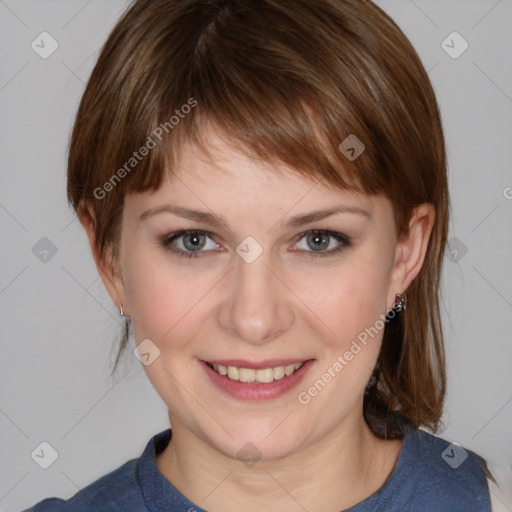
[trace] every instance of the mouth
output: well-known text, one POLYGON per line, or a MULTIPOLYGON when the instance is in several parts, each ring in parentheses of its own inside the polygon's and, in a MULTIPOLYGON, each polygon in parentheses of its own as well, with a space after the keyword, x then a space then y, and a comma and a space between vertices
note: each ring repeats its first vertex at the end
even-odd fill
POLYGON ((198 361, 215 387, 221 392, 239 400, 248 401, 265 401, 278 398, 295 389, 315 363, 316 359, 296 360, 271 360, 255 363, 239 360, 208 361, 202 360, 198 361))
POLYGON ((237 381, 245 383, 255 383, 266 384, 274 382, 290 376, 302 367, 305 361, 295 363, 271 367, 255 369, 228 365, 207 363, 206 365, 220 375, 224 376, 233 381, 237 381))

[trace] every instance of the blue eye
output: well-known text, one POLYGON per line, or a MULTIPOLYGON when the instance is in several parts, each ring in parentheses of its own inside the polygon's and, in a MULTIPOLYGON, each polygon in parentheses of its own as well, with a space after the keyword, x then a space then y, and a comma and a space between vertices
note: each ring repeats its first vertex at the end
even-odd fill
POLYGON ((298 243, 296 247, 308 253, 312 253, 311 256, 328 256, 341 251, 345 248, 351 246, 351 240, 347 236, 340 233, 324 230, 312 230, 300 235, 300 241, 305 240, 306 246, 300 247, 298 243))
MULTIPOLYGON (((199 257, 220 247, 212 238, 212 234, 204 231, 194 230, 186 230, 170 234, 162 238, 161 245, 165 248, 179 256, 188 258, 199 257)), ((293 252, 298 251, 305 252, 308 256, 319 257, 330 256, 342 251, 344 249, 351 246, 351 242, 350 238, 341 233, 325 230, 310 230, 298 236, 299 243, 294 246, 293 252), (306 246, 299 247, 304 239, 306 246)))
POLYGON ((196 253, 206 252, 202 249, 213 250, 219 247, 211 238, 209 233, 195 230, 188 230, 179 232, 166 236, 162 241, 162 245, 178 255, 185 257, 196 257, 200 254, 194 254, 196 253), (211 244, 207 244, 209 240, 211 244))

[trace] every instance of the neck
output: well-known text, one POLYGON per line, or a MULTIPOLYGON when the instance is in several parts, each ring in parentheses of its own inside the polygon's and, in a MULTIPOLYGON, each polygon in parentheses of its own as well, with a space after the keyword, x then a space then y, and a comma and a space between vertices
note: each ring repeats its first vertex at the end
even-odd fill
POLYGON ((194 503, 210 512, 231 512, 239 511, 256 512, 270 508, 278 512, 289 512, 311 510, 322 512, 332 512, 350 507, 365 499, 380 488, 393 470, 402 444, 402 440, 384 441, 374 436, 362 418, 348 418, 328 435, 304 448, 280 460, 260 460, 250 468, 242 462, 226 456, 213 448, 179 422, 177 418, 171 416, 172 439, 168 446, 157 458, 157 465, 164 476, 184 495, 194 503))

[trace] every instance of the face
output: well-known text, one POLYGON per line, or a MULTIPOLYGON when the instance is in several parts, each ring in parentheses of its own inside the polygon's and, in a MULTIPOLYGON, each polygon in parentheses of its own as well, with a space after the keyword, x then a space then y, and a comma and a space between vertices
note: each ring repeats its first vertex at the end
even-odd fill
POLYGON ((283 457, 321 441, 348 422, 361 421, 363 393, 379 353, 386 311, 392 307, 397 291, 395 269, 398 251, 391 203, 385 198, 334 189, 282 167, 270 168, 239 153, 211 135, 211 160, 200 154, 192 147, 185 148, 178 163, 179 173, 156 191, 128 195, 124 207, 119 261, 122 272, 117 291, 132 322, 136 344, 145 343, 147 376, 169 408, 171 421, 229 457, 237 457, 243 447, 254 445, 265 460, 283 457))

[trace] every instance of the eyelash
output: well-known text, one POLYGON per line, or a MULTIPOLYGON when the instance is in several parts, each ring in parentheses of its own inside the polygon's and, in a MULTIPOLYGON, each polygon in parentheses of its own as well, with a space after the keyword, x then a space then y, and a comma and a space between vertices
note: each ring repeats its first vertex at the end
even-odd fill
MULTIPOLYGON (((336 248, 328 251, 314 252, 316 251, 304 251, 312 257, 329 257, 341 252, 345 249, 352 246, 352 241, 348 236, 338 232, 318 229, 312 229, 297 235, 297 243, 310 234, 318 233, 327 235, 328 237, 333 238, 340 243, 336 248)), ((183 251, 172 246, 172 243, 179 238, 189 235, 197 234, 204 235, 213 240, 212 237, 212 233, 199 230, 183 230, 178 232, 172 233, 162 237, 160 244, 162 247, 176 254, 181 257, 192 258, 202 257, 201 253, 208 252, 206 251, 183 251)))

